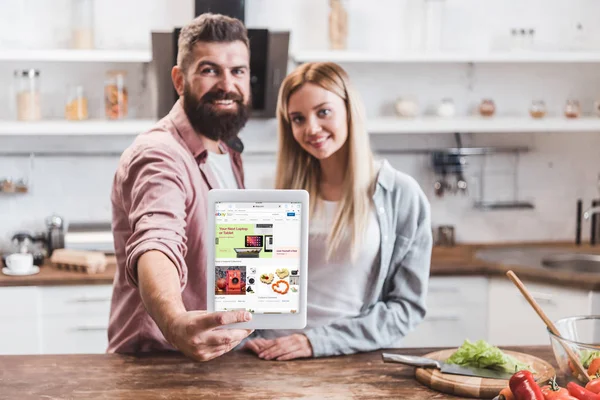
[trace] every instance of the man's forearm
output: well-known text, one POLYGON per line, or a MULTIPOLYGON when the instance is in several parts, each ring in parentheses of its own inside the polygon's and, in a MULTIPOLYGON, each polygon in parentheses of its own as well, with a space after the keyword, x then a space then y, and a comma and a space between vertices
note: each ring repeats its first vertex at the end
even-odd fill
POLYGON ((142 300, 147 311, 154 320, 167 340, 171 342, 169 329, 170 323, 176 316, 186 312, 182 299, 179 278, 176 267, 166 255, 159 251, 148 251, 141 256, 138 261, 138 272, 139 288, 142 300))

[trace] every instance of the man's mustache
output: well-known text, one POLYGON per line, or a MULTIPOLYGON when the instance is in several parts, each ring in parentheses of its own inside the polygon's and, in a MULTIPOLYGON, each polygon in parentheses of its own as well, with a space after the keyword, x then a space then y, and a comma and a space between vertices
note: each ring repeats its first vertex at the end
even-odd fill
POLYGON ((226 92, 222 90, 216 91, 208 92, 202 96, 200 100, 199 105, 206 103, 210 103, 217 100, 231 100, 237 102, 241 104, 243 102, 243 98, 240 94, 233 92, 226 92))

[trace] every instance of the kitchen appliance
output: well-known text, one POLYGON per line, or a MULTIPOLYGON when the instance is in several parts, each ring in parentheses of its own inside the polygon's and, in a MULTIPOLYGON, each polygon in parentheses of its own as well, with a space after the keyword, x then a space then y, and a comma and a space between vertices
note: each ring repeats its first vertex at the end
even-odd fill
POLYGON ((73 222, 68 225, 64 238, 64 248, 74 250, 95 251, 113 254, 115 253, 113 237, 110 222, 73 222))
POLYGON ((383 361, 390 363, 398 363, 423 368, 432 368, 437 369, 446 374, 470 376, 480 377, 492 379, 510 379, 513 374, 507 372, 482 368, 466 367, 453 364, 448 364, 442 361, 423 357, 412 356, 386 353, 382 353, 383 361))
POLYGON ((56 214, 54 214, 46 218, 47 234, 47 242, 46 240, 48 256, 51 256, 54 250, 57 249, 64 248, 64 219, 56 214))
POLYGON ((236 18, 245 23, 245 0, 194 0, 195 14, 197 16, 203 13, 211 12, 211 13, 227 15, 231 17, 236 18))
MULTIPOLYGON (((287 73, 289 42, 290 32, 275 32, 264 29, 248 29, 248 35, 250 42, 250 62, 252 105, 251 116, 259 118, 271 118, 275 117, 277 97, 280 85, 287 73)), ((177 28, 170 32, 152 32, 151 36, 152 48, 152 78, 154 82, 157 108, 157 117, 161 118, 168 114, 172 107, 179 97, 173 86, 171 75, 172 68, 177 62, 178 40, 181 28, 177 28)), ((195 16, 210 12, 216 12, 243 20, 244 0, 195 0, 195 16)))
POLYGON ((226 270, 226 292, 230 293, 231 292, 241 292, 241 281, 242 283, 241 274, 241 270, 226 270))

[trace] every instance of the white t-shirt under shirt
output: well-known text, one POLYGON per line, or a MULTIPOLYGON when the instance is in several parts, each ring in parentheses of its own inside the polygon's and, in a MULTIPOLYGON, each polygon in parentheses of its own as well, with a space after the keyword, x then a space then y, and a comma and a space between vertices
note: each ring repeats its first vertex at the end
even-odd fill
MULTIPOLYGON (((339 318, 351 318, 359 315, 362 307, 374 285, 374 267, 379 261, 380 240, 381 232, 375 211, 372 207, 369 212, 368 224, 361 241, 357 245, 361 247, 354 263, 351 258, 351 239, 349 235, 344 238, 337 250, 328 261, 326 260, 327 244, 327 237, 332 226, 337 209, 338 203, 334 202, 321 200, 322 206, 311 220, 309 229, 308 282, 307 304, 308 308, 307 325, 305 330, 328 324, 339 318)), ((267 338, 272 338, 304 332, 300 330, 261 330, 259 336, 267 338)))
POLYGON ((234 174, 229 153, 221 154, 208 151, 207 154, 207 162, 217 181, 220 189, 237 189, 239 188, 234 174))

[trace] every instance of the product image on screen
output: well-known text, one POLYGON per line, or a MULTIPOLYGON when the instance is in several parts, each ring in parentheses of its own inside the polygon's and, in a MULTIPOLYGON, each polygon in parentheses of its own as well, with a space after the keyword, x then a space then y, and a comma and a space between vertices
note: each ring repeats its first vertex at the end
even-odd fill
POLYGON ((263 247, 263 236, 261 235, 246 235, 245 238, 245 246, 248 247, 263 247))
POLYGON ((295 312, 300 306, 299 300, 302 289, 299 276, 302 225, 300 215, 303 211, 299 203, 263 202, 220 202, 215 205, 215 292, 215 310, 220 311, 245 309, 258 314, 287 314, 295 312))

